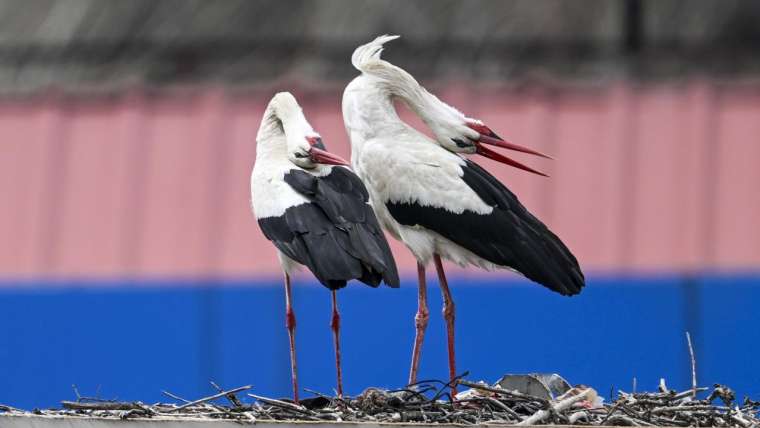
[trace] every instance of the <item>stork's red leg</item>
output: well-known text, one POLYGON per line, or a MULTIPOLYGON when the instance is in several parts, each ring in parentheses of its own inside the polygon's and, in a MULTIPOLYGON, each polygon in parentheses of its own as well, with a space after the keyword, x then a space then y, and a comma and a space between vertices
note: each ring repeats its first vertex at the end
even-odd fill
POLYGON ((295 343, 295 338, 296 318, 292 306, 291 283, 289 275, 286 272, 285 277, 286 311, 286 326, 288 330, 290 347, 291 372, 293 392, 293 399, 295 403, 299 403, 298 393, 297 370, 295 343))
POLYGON ((412 384, 417 382, 417 376, 420 356, 426 328, 428 324, 429 314, 427 303, 427 299, 425 269, 424 265, 418 262, 417 266, 418 270, 418 310, 415 317, 415 322, 416 332, 413 350, 411 366, 408 383, 412 384))
POLYGON ((342 397, 343 395, 341 362, 340 341, 340 316, 338 310, 337 303, 336 290, 332 290, 332 309, 331 328, 333 332, 335 352, 335 359, 337 378, 337 389, 338 397, 342 397))
MULTIPOLYGON (((443 316, 446 322, 447 330, 450 381, 453 381, 456 376, 455 347, 455 330, 454 326, 455 318, 455 305, 447 283, 440 256, 435 253, 434 260, 443 297, 444 306, 443 307, 443 316)), ((453 398, 457 393, 456 385, 451 386, 453 398)))

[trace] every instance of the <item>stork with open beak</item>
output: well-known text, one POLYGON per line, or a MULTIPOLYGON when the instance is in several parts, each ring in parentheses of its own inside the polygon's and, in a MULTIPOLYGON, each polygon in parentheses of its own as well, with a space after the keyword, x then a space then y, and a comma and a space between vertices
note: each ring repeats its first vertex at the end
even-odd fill
POLYGON ((343 396, 340 345, 340 317, 337 305, 336 291, 346 286, 348 281, 356 279, 372 287, 378 287, 382 280, 391 287, 399 287, 397 269, 386 239, 369 203, 367 190, 360 179, 350 170, 340 165, 348 165, 347 161, 326 151, 320 137, 309 124, 295 98, 289 92, 275 94, 266 108, 257 137, 257 155, 251 178, 252 208, 259 225, 266 237, 275 245, 284 274, 286 303, 286 325, 289 334, 293 399, 298 402, 297 369, 295 347, 295 333, 296 321, 292 306, 291 274, 300 267, 305 265, 332 294, 332 313, 331 324, 334 340, 338 395, 343 396))
POLYGON ((546 157, 537 151, 505 141, 479 120, 468 117, 427 91, 406 71, 380 58, 384 44, 399 36, 382 36, 354 50, 351 62, 362 74, 354 79, 344 91, 342 106, 344 121, 352 146, 352 166, 367 186, 375 213, 385 229, 409 248, 418 261, 419 305, 415 320, 416 334, 408 383, 416 382, 421 348, 429 316, 426 299, 425 266, 432 260, 436 268, 444 302, 443 312, 447 329, 450 379, 456 376, 454 340, 454 302, 443 270, 442 257, 463 266, 472 265, 489 270, 508 269, 519 272, 529 279, 563 295, 579 294, 585 281, 577 260, 563 242, 521 204, 516 196, 494 177, 463 154, 477 154, 532 173, 546 175, 491 148, 496 147, 546 157), (396 99, 402 100, 430 128, 435 138, 429 138, 401 120, 393 106, 396 99))

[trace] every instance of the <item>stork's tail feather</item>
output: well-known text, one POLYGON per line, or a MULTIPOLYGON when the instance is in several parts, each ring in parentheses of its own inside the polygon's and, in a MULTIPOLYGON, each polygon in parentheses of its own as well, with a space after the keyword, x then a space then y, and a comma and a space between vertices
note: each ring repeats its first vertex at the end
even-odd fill
POLYGON ((557 236, 544 226, 535 238, 537 248, 533 254, 539 257, 531 261, 531 257, 527 257, 525 274, 529 278, 565 296, 572 296, 580 293, 585 284, 585 278, 576 258, 557 236))
POLYGON ((383 50, 383 44, 401 37, 397 35, 384 35, 376 38, 372 41, 366 44, 359 46, 354 52, 351 59, 353 66, 360 71, 365 72, 369 64, 380 59, 381 54, 383 50))

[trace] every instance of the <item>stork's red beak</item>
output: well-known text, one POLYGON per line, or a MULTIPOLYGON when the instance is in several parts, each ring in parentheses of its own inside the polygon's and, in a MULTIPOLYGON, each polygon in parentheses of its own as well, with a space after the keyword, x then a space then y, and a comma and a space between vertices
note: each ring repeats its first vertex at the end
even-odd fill
POLYGON ((514 167, 520 169, 539 175, 546 177, 550 177, 548 175, 523 164, 501 154, 495 151, 489 149, 485 147, 481 144, 476 143, 476 153, 489 158, 497 161, 514 167))
POLYGON ((471 122, 467 122, 467 126, 481 134, 476 142, 476 153, 505 164, 536 174, 548 177, 548 175, 483 146, 484 145, 491 145, 538 156, 550 159, 552 158, 545 154, 523 146, 506 141, 497 135, 489 128, 481 123, 471 122))
POLYGON ((316 147, 317 146, 312 146, 309 152, 312 162, 317 163, 323 164, 338 165, 350 165, 350 163, 344 159, 336 155, 316 147))

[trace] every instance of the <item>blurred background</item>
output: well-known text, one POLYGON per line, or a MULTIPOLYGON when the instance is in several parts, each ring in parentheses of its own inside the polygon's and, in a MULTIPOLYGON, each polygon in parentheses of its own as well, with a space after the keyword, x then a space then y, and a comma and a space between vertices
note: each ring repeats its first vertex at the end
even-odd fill
MULTIPOLYGON (((183 1, 3 0, 0 4, 0 403, 27 408, 50 406, 75 397, 72 384, 84 395, 147 401, 162 400, 161 389, 191 398, 211 394, 210 379, 227 388, 252 383, 257 394, 289 396, 289 367, 281 275, 273 247, 263 237, 250 212, 249 174, 255 158, 255 135, 266 103, 275 91, 291 90, 332 152, 350 156, 340 108, 342 89, 357 74, 348 61, 354 48, 383 33, 403 35, 385 49, 384 57, 408 70, 442 99, 486 123, 507 139, 552 154, 556 160, 523 159, 553 176, 548 180, 479 159, 561 236, 578 257, 589 279, 586 289, 578 297, 564 298, 509 273, 448 268, 457 305, 458 364, 473 379, 494 381, 504 373, 555 372, 601 391, 630 390, 634 376, 640 389, 654 389, 661 376, 674 388, 691 385, 685 330, 694 336, 699 384, 727 383, 743 395, 760 396, 760 314, 756 307, 760 291, 760 3, 751 0, 409 1, 183 1)), ((344 375, 347 392, 355 395, 368 386, 400 388, 407 376, 416 306, 414 263, 407 250, 394 241, 393 248, 404 278, 400 290, 352 285, 338 295, 343 313, 344 375)), ((329 393, 335 387, 328 292, 305 273, 296 280, 297 339, 301 386, 329 393)), ((429 275, 432 315, 422 359, 421 378, 446 378, 444 329, 434 275, 429 275)))

